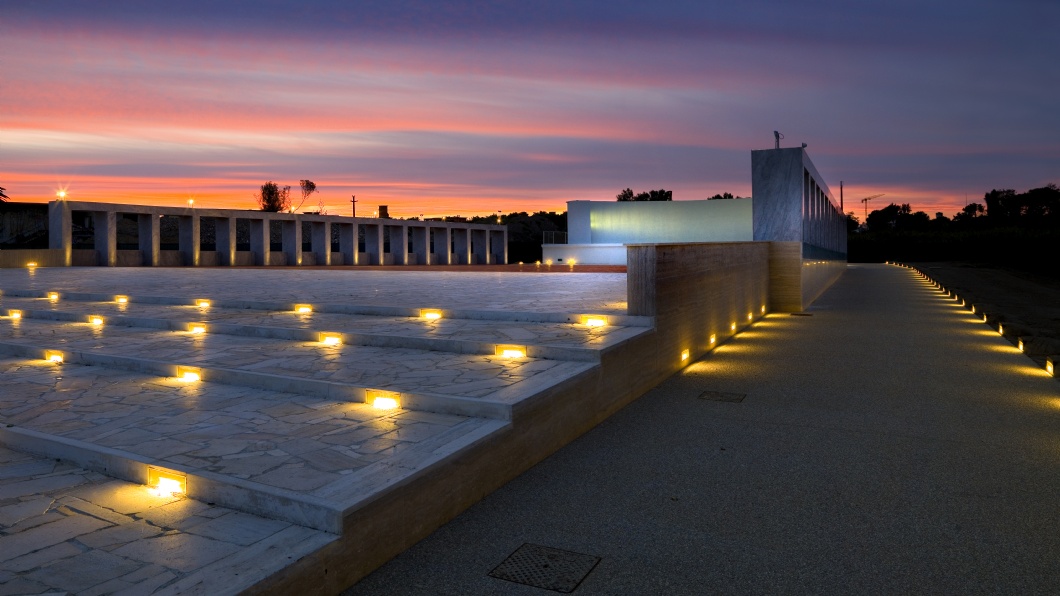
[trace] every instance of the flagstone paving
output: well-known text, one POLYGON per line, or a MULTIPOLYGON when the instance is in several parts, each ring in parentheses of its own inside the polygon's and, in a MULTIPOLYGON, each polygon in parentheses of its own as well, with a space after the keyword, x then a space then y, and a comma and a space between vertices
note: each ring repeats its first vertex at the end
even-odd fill
POLYGON ((119 327, 96 328, 89 324, 22 319, 8 320, 0 322, 3 343, 143 358, 186 365, 232 369, 382 389, 442 393, 474 398, 488 397, 498 391, 540 374, 568 374, 588 368, 587 364, 558 361, 395 348, 379 348, 363 346, 327 346, 317 342, 298 342, 224 335, 197 335, 190 333, 119 327))
POLYGON ((335 535, 276 520, 263 518, 178 496, 162 496, 150 493, 144 486, 118 480, 65 463, 0 447, 0 594, 74 593, 85 594, 131 594, 232 593, 252 586, 259 577, 277 571, 337 539, 335 535))
POLYGON ((337 482, 348 486, 359 470, 407 451, 431 449, 489 425, 490 421, 460 416, 403 410, 379 410, 368 405, 225 385, 187 383, 94 366, 53 366, 39 361, 1 359, 0 372, 7 388, 0 395, 0 418, 10 425, 119 450, 189 469, 209 471, 282 489, 314 495, 327 494, 337 482))
POLYGON ((260 327, 300 329, 364 334, 413 337, 437 340, 468 340, 491 343, 513 343, 600 348, 616 344, 643 331, 643 327, 628 327, 620 324, 592 327, 581 324, 448 318, 432 321, 416 317, 367 315, 320 312, 304 315, 289 311, 242 309, 136 303, 118 304, 114 302, 63 300, 53 302, 45 298, 30 298, 13 295, 8 287, 0 299, 0 313, 6 314, 8 310, 21 310, 27 313, 68 313, 82 316, 99 315, 107 319, 108 324, 135 324, 142 318, 183 323, 198 322, 260 327))
POLYGON ((436 272, 359 269, 325 270, 301 270, 297 268, 136 268, 73 267, 69 268, 0 269, 0 288, 16 287, 25 289, 172 296, 205 297, 220 300, 272 300, 292 302, 323 302, 420 308, 450 308, 510 312, 545 312, 626 314, 626 275, 622 273, 550 273, 520 274, 507 272, 457 271, 436 272))
POLYGON ((599 353, 650 330, 651 319, 626 317, 624 274, 519 274, 235 269, 66 269, 0 270, 0 508, 0 594, 63 590, 82 593, 234 593, 334 539, 348 513, 509 428, 511 407, 599 366, 599 353), (148 498, 138 471, 154 466, 187 474, 189 497, 148 498), (381 411, 361 401, 365 388, 399 391, 403 407, 381 411), (394 307, 447 309, 447 317, 434 322, 401 313, 394 307), (500 344, 516 344, 541 357, 504 358, 492 352, 500 344), (204 381, 188 383, 172 376, 176 364, 202 369, 204 381), (595 328, 576 322, 578 313, 608 314, 613 324, 595 328), (265 304, 313 303, 315 312, 303 316, 265 304), (327 347, 316 334, 323 331, 343 333, 346 344, 327 347), (73 357, 59 365, 40 359, 45 349, 58 350, 73 357), (184 324, 203 321, 217 331, 193 335, 184 324), (57 302, 32 295, 47 290, 67 294, 57 302), (129 295, 129 304, 100 300, 99 296, 129 295), (209 309, 187 305, 198 297, 215 301, 209 309), (106 318, 101 328, 86 322, 89 314, 106 318), (362 393, 334 392, 330 387, 357 388, 362 393), (23 310, 23 318, 8 317, 8 310, 23 310))

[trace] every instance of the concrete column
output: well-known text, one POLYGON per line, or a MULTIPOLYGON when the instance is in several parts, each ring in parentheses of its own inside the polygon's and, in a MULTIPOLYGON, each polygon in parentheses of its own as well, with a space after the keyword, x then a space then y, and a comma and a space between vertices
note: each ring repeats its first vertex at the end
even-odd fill
POLYGON ((374 265, 380 265, 384 264, 384 250, 383 225, 379 223, 370 223, 365 225, 365 249, 367 264, 374 265))
POLYGON ((358 245, 358 226, 355 222, 351 224, 335 224, 339 226, 339 243, 344 265, 358 265, 359 256, 358 245))
POLYGON ((95 249, 98 254, 98 265, 112 267, 116 265, 116 213, 111 211, 92 212, 95 241, 95 249))
POLYGON ((472 248, 472 260, 471 264, 487 264, 489 260, 489 231, 485 229, 471 229, 470 232, 472 248))
POLYGON ((61 250, 60 260, 63 266, 72 266, 72 218, 68 203, 64 200, 50 201, 48 206, 49 228, 49 248, 61 250))
POLYGON ((237 220, 233 217, 227 218, 214 218, 215 228, 216 249, 218 253, 220 264, 226 266, 233 266, 236 264, 237 242, 237 220))
POLYGON ((268 266, 270 258, 270 247, 269 220, 266 218, 255 218, 250 220, 250 248, 252 255, 254 265, 268 266))
POLYGON ((801 239, 803 242, 807 242, 807 221, 809 217, 810 209, 811 183, 809 173, 804 170, 802 205, 800 221, 800 228, 802 232, 801 239))
POLYGON ((152 213, 146 214, 139 214, 137 218, 138 226, 138 243, 142 258, 142 264, 145 266, 159 266, 160 236, 160 218, 158 214, 152 213))
POLYGON ((430 255, 429 238, 429 229, 425 226, 416 225, 418 226, 410 226, 412 242, 412 251, 416 258, 416 265, 431 265, 430 255))
POLYGON ((178 237, 178 247, 181 257, 183 265, 188 266, 198 266, 200 262, 200 219, 197 213, 192 215, 179 216, 178 223, 179 234, 178 237))
POLYGON ((452 263, 452 242, 451 229, 448 225, 442 228, 434 228, 434 237, 435 253, 437 256, 437 263, 432 264, 448 265, 452 263), (439 244, 443 245, 441 250, 439 250, 439 244))
POLYGON ((489 234, 490 242, 490 264, 507 264, 507 253, 506 230, 490 230, 489 234))
POLYGON ((302 228, 300 219, 296 218, 293 221, 289 220, 282 221, 282 234, 281 239, 283 252, 286 257, 287 265, 292 266, 300 266, 302 262, 302 228))
POLYGON ((401 225, 399 226, 387 226, 387 232, 389 235, 390 249, 394 265, 408 265, 408 237, 407 226, 401 225))
POLYGON ((329 221, 311 222, 310 226, 311 232, 311 237, 312 251, 316 259, 316 264, 326 266, 331 264, 331 225, 329 221))
POLYGON ((453 241, 455 245, 455 250, 451 259, 451 264, 465 265, 470 263, 471 253, 470 230, 464 226, 453 230, 453 241))

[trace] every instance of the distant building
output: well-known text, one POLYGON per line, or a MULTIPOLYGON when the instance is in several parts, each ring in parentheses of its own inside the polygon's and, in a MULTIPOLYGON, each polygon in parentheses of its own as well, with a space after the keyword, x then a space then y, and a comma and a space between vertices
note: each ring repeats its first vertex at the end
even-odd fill
POLYGON ((768 241, 801 243, 802 258, 816 260, 847 260, 845 216, 803 148, 752 150, 752 197, 743 199, 643 202, 595 201, 568 201, 567 243, 543 245, 543 259, 558 263, 626 265, 626 244, 664 243, 768 241))

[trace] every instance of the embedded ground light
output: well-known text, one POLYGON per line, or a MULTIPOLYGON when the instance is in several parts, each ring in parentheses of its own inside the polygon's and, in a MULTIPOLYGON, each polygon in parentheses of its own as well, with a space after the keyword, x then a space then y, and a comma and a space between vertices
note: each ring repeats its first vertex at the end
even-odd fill
POLYGON ((211 306, 211 302, 209 300, 205 299, 199 299, 195 301, 196 305, 200 308, 208 308, 211 306))
POLYGON ((89 316, 89 323, 95 327, 99 327, 104 324, 104 320, 101 316, 95 315, 89 316))
POLYGON ((62 352, 51 350, 45 351, 45 360, 57 364, 62 364, 64 361, 64 356, 62 352))
POLYGON ((313 310, 311 305, 307 304, 296 304, 294 307, 294 311, 299 314, 311 314, 313 310))
POLYGON ((178 367, 177 372, 177 379, 186 382, 194 382, 201 381, 201 371, 198 369, 190 367, 178 367))
POLYGON ((426 320, 430 321, 434 321, 438 320, 442 318, 442 314, 440 310, 434 309, 420 309, 420 317, 426 320))
POLYGON ((366 403, 377 409, 389 410, 390 409, 396 409, 400 407, 400 395, 398 392, 368 389, 366 392, 366 403))
POLYGON ((119 295, 115 297, 115 302, 119 304, 127 304, 128 302, 128 297, 123 295, 119 295))
POLYGON ((23 315, 23 313, 19 310, 9 310, 8 313, 9 318, 16 320, 21 319, 23 315))
POLYGON ((507 358, 521 358, 526 357, 526 349, 524 346, 510 345, 497 345, 495 351, 495 355, 507 358))
POLYGON ((587 316, 584 320, 584 324, 589 327, 602 327, 607 325, 607 320, 605 317, 595 316, 587 316))
POLYGON ((320 333, 320 342, 325 345, 332 346, 337 346, 342 344, 342 338, 340 334, 334 333, 320 333))
POLYGON ((176 494, 186 494, 187 490, 187 479, 185 475, 153 467, 149 467, 148 474, 148 486, 150 491, 154 496, 163 497, 171 497, 176 494))
POLYGON ((58 292, 50 292, 46 295, 48 299, 53 302, 58 300, 60 296, 58 292))
POLYGON ((188 331, 193 334, 206 334, 206 327, 204 323, 190 323, 188 326, 188 331))

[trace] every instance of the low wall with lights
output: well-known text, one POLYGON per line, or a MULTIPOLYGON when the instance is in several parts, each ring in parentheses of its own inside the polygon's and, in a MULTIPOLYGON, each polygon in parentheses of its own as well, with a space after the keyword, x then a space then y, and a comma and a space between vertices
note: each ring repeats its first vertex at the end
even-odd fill
POLYGON ((627 279, 629 314, 654 316, 656 325, 655 344, 655 367, 659 373, 669 374, 698 358, 754 321, 770 310, 770 244, 763 242, 738 242, 734 243, 671 244, 631 245, 629 249, 627 279))
POLYGON ((15 250, 0 250, 0 268, 43 267, 51 267, 62 266, 66 263, 63 251, 54 249, 17 249, 15 250))
POLYGON ((184 266, 415 265, 507 264, 507 226, 456 222, 404 220, 222 209, 178 208, 56 200, 48 204, 49 251, 46 258, 20 250, 10 263, 0 257, 0 267, 25 267, 28 260, 47 261, 39 266, 101 265, 106 266, 184 266), (94 249, 73 249, 74 212, 87 214, 93 233, 94 249), (119 216, 136 218, 138 249, 118 251, 117 224, 119 216), (178 220, 178 249, 174 251, 161 250, 159 219, 165 215, 178 220), (216 251, 202 251, 202 224, 206 220, 214 226, 216 251), (249 251, 237 251, 237 223, 240 219, 249 222, 249 251), (273 250, 271 230, 273 221, 281 225, 280 250, 273 250), (303 251, 303 224, 308 224, 310 251, 303 251), (333 225, 337 230, 339 252, 332 252, 333 225))

